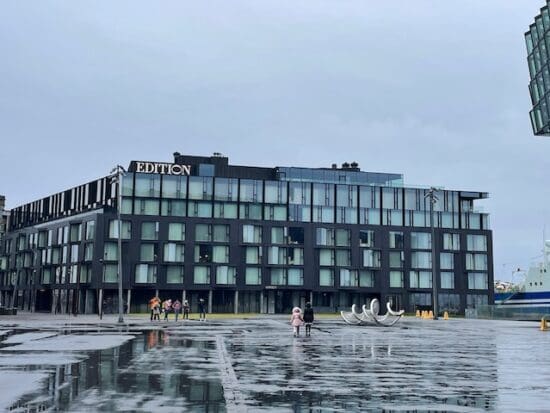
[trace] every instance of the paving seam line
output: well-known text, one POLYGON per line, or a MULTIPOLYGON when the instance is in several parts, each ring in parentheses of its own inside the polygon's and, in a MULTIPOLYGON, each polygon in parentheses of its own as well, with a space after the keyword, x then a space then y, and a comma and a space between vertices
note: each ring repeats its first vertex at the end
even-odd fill
POLYGON ((226 403, 226 408, 228 412, 243 412, 247 411, 245 400, 240 391, 237 377, 231 363, 231 360, 226 348, 223 336, 217 334, 216 338, 218 359, 220 364, 220 372, 224 396, 226 403))

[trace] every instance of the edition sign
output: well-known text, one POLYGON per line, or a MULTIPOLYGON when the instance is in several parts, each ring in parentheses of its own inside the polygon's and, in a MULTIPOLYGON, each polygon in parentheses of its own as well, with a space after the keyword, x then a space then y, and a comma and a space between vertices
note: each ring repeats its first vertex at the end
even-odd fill
POLYGON ((136 161, 135 163, 136 167, 135 172, 142 173, 155 174, 178 175, 191 175, 191 165, 185 165, 165 163, 151 162, 144 162, 136 161))

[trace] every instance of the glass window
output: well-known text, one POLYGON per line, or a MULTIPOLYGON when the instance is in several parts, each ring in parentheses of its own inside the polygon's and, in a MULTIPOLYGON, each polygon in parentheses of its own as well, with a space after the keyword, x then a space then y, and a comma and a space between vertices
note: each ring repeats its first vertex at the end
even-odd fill
POLYGON ((286 254, 287 250, 283 247, 273 246, 272 247, 268 247, 268 264, 275 265, 282 265, 286 264, 286 254))
POLYGON ((265 205, 264 208, 264 220, 281 221, 287 221, 287 207, 283 205, 265 205))
POLYGON ((262 228, 261 226, 249 225, 243 225, 243 242, 246 243, 261 243, 262 241, 262 228))
POLYGON ((335 262, 335 251, 330 249, 320 249, 319 252, 319 265, 324 266, 333 266, 335 262))
POLYGON ((357 186, 351 185, 337 185, 337 193, 336 191, 337 196, 337 200, 336 205, 342 207, 358 207, 357 200, 357 186))
POLYGON ((304 252, 303 248, 299 248, 289 247, 288 249, 287 247, 287 252, 288 264, 291 265, 303 265, 304 263, 304 252))
POLYGON ((359 233, 359 245, 363 247, 374 247, 374 231, 370 230, 360 230, 359 233))
POLYGON ((230 229, 229 225, 214 225, 213 228, 213 241, 216 242, 229 242, 230 238, 229 233, 230 229))
POLYGON ((156 174, 145 174, 135 173, 135 197, 151 197, 158 198, 160 195, 160 175, 156 174))
POLYGON ((285 237, 284 232, 285 234, 285 228, 283 227, 272 227, 271 230, 271 243, 274 244, 284 244, 285 242, 285 237))
POLYGON ((234 267, 224 266, 220 266, 216 268, 216 283, 219 284, 235 284, 236 282, 236 270, 234 267))
POLYGON ((181 223, 169 223, 168 226, 168 240, 171 241, 185 241, 185 224, 181 223))
POLYGON ((440 276, 441 278, 441 288, 444 289, 454 289, 454 281, 455 277, 453 272, 441 272, 440 276))
POLYGON ((265 202, 275 204, 287 204, 287 181, 265 181, 265 202))
POLYGON ((460 311, 460 296, 461 295, 457 294, 442 293, 438 295, 439 299, 438 304, 440 311, 447 311, 453 314, 458 314, 460 311))
POLYGON ((77 242, 81 241, 81 233, 82 225, 80 224, 71 224, 70 227, 70 242, 77 242))
POLYGON ((237 201, 238 197, 238 180, 233 178, 215 178, 215 194, 214 196, 216 200, 225 201, 237 201))
POLYGON ((95 237, 95 221, 87 221, 85 224, 85 239, 88 240, 93 240, 95 237))
POLYGON ((254 246, 252 247, 245 247, 245 263, 248 264, 261 264, 261 247, 254 246))
POLYGON ((389 264, 390 268, 403 268, 404 264, 404 252, 402 251, 393 251, 389 252, 389 264))
POLYGON ((213 196, 213 178, 209 177, 191 176, 188 183, 189 199, 196 200, 211 200, 213 196))
MULTIPOLYGON (((130 239, 131 237, 131 222, 129 221, 122 221, 121 226, 122 226, 121 230, 121 238, 124 239, 130 239)), ((109 238, 113 239, 117 239, 118 237, 118 220, 109 220, 109 238)))
POLYGON ((476 235, 468 234, 467 237, 467 250, 470 251, 479 251, 486 252, 487 250, 487 237, 484 235, 476 235))
POLYGON ((262 181, 258 180, 241 179, 240 184, 240 202, 262 202, 263 198, 262 193, 262 181))
POLYGON ((289 182, 289 203, 292 204, 306 205, 307 206, 311 205, 311 183, 299 182, 289 182))
POLYGON ((167 200, 162 200, 161 205, 161 216, 178 216, 182 217, 186 215, 186 205, 184 201, 169 199, 167 200))
POLYGON ((335 240, 335 236, 334 229, 324 228, 317 228, 316 231, 316 241, 317 245, 324 246, 334 246, 335 240))
POLYGON ((291 244, 296 244, 303 245, 304 243, 304 228, 300 227, 289 227, 288 230, 288 243, 291 244))
POLYGON ((246 267, 245 272, 245 284, 248 285, 261 285, 262 281, 261 280, 261 268, 259 267, 246 267))
MULTIPOLYGON (((318 183, 313 183, 313 205, 324 206, 334 206, 335 204, 334 200, 335 192, 334 184, 318 183)), ((330 209, 333 210, 333 208, 330 209)))
POLYGON ((84 260, 87 261, 91 261, 93 260, 93 256, 94 244, 92 243, 86 243, 84 249, 84 260))
POLYGON ((195 266, 194 271, 194 284, 210 284, 210 267, 202 266, 195 266))
POLYGON ((212 204, 209 202, 189 201, 189 205, 188 214, 189 217, 210 218, 212 217, 212 204))
POLYGON ((332 223, 334 223, 334 207, 330 206, 314 206, 313 209, 313 222, 332 223))
POLYGON ((219 263, 228 263, 229 261, 229 246, 213 246, 212 249, 212 262, 219 263))
POLYGON ((414 268, 431 268, 432 264, 431 259, 431 253, 429 252, 412 252, 411 255, 411 267, 414 268))
POLYGON ((460 249, 460 236, 459 234, 451 233, 444 233, 443 236, 443 250, 459 251, 460 249))
POLYGON ((158 240, 159 224, 158 222, 143 222, 141 226, 141 239, 144 240, 158 240))
POLYGON ((485 254, 477 254, 467 253, 466 256, 466 270, 479 270, 483 271, 487 270, 487 255, 485 254))
POLYGON ((164 175, 162 178, 162 198, 174 198, 185 199, 187 196, 187 176, 180 176, 164 175))
POLYGON ((184 262, 184 245, 175 243, 166 243, 164 246, 164 262, 184 262))
POLYGON ((212 240, 212 229, 211 225, 207 224, 197 224, 195 227, 195 241, 202 242, 211 242, 212 240))
POLYGON ((157 279, 157 266, 149 264, 137 264, 135 270, 135 283, 156 283, 157 279))
POLYGON ((184 280, 184 267, 182 266, 170 265, 171 266, 167 266, 166 281, 169 284, 183 284, 184 280))
POLYGON ((134 173, 126 173, 126 174, 122 176, 122 195, 128 196, 132 196, 133 194, 133 185, 134 173))
POLYGON ((351 245, 350 238, 350 230, 344 229, 336 229, 336 246, 340 246, 347 247, 351 245))
POLYGON ((488 288, 488 274, 486 273, 468 273, 468 289, 474 289, 487 290, 488 288))
POLYGON ((391 288, 403 288, 404 286, 404 273, 401 271, 390 271, 389 275, 390 287, 391 288))
MULTIPOLYGON (((73 244, 75 245, 71 245, 71 263, 75 263, 79 261, 79 245, 77 244, 73 244)), ((29 266, 28 264, 27 266, 29 266)))
POLYGON ((147 262, 149 262, 156 261, 157 257, 157 248, 156 244, 148 243, 144 243, 146 244, 141 244, 140 249, 140 261, 147 262))
POLYGON ((334 285, 334 271, 331 269, 320 268, 319 273, 319 285, 322 286, 326 286, 333 287, 334 285))
POLYGON ((359 186, 360 197, 359 195, 360 202, 360 206, 364 208, 380 208, 380 188, 373 186, 359 186))
POLYGON ((451 270, 455 269, 454 268, 454 254, 452 253, 440 253, 440 269, 451 270))
POLYGON ((404 241, 403 232, 399 232, 391 231, 389 233, 389 247, 391 248, 395 248, 402 249, 404 246, 404 241))
POLYGON ((133 202, 131 198, 124 198, 122 199, 121 210, 121 214, 132 214, 133 212, 133 202))
POLYGON ((410 271, 410 288, 432 288, 432 276, 431 272, 427 271, 410 271))
POLYGON ((286 270, 282 268, 271 268, 270 271, 271 285, 286 285, 286 270))
POLYGON ((481 306, 488 305, 488 297, 487 295, 477 294, 468 294, 467 297, 467 307, 470 308, 475 308, 481 306))
POLYGON ((349 250, 337 250, 336 253, 336 265, 339 266, 350 266, 351 264, 351 254, 349 250))
POLYGON ((368 267, 373 267, 377 268, 380 267, 380 251, 374 250, 363 249, 363 266, 368 267))
POLYGON ((142 215, 159 215, 159 203, 158 199, 136 199, 134 202, 134 208, 135 214, 142 215))
POLYGON ((109 261, 116 261, 118 258, 118 247, 117 243, 110 242, 106 242, 104 245, 104 260, 109 261))
POLYGON ((105 264, 103 270, 103 281, 107 283, 114 283, 118 282, 118 268, 116 264, 105 264))
POLYGON ((345 269, 340 269, 339 272, 340 278, 339 283, 341 287, 357 287, 358 285, 358 276, 357 271, 353 270, 345 269))
POLYGON ((200 263, 208 263, 212 262, 213 248, 211 245, 198 244, 200 245, 195 245, 195 262, 200 263))
POLYGON ((303 285, 303 269, 299 268, 289 268, 288 271, 288 285, 300 286, 303 285))
POLYGON ((222 203, 218 202, 214 204, 214 218, 236 219, 238 215, 237 204, 235 203, 222 203))
POLYGON ((431 235, 430 233, 422 232, 411 232, 411 248, 414 249, 431 249, 431 235))
POLYGON ((262 220, 262 204, 241 204, 239 208, 239 218, 241 219, 262 220))
POLYGON ((375 275, 374 271, 361 270, 360 272, 359 270, 359 286, 362 287, 374 287, 375 275))

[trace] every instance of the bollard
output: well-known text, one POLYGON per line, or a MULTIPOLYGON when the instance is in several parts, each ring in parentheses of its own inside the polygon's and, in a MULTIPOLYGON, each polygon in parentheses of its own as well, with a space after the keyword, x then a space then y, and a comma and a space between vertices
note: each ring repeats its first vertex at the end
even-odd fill
POLYGON ((434 311, 430 310, 427 317, 429 319, 433 319, 434 317, 433 312, 434 311))
POLYGON ((424 310, 422 310, 421 314, 421 318, 424 319, 426 318, 426 311, 424 310))
POLYGON ((420 317, 421 315, 419 310, 416 310, 416 317, 420 317))
POLYGON ((444 313, 444 320, 448 320, 449 318, 448 312, 446 310, 444 313))
POLYGON ((540 325, 540 331, 547 331, 548 329, 546 318, 547 317, 542 317, 540 325))

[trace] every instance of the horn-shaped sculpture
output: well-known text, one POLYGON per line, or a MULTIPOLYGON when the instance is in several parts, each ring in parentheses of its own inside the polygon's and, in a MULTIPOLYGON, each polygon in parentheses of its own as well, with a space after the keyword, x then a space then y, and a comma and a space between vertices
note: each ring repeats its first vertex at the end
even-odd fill
POLYGON ((370 304, 370 309, 365 305, 362 306, 362 313, 357 312, 355 303, 351 306, 351 312, 341 311, 341 316, 346 323, 352 325, 369 325, 392 326, 400 320, 404 313, 404 309, 396 312, 392 310, 390 301, 386 305, 387 313, 381 317, 379 314, 379 304, 378 299, 374 298, 370 304))

